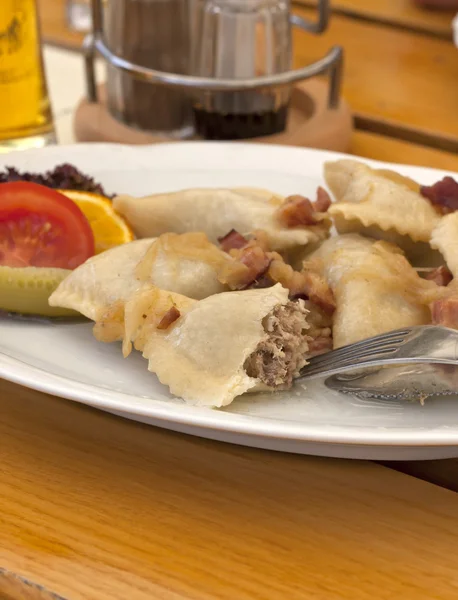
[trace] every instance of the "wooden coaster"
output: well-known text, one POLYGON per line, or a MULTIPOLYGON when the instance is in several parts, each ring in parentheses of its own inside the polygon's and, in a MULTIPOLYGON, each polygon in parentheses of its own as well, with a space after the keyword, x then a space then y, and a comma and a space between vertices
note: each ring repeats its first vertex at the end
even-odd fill
MULTIPOLYGON (((254 138, 242 141, 249 142, 311 147, 345 152, 348 151, 353 127, 352 118, 348 105, 342 98, 338 109, 332 110, 327 107, 328 83, 314 78, 299 84, 293 90, 286 131, 279 134, 254 138)), ((75 138, 81 142, 105 142, 135 144, 148 144, 174 141, 164 136, 156 136, 150 133, 138 130, 121 123, 109 114, 105 103, 106 97, 105 85, 100 85, 98 91, 100 103, 91 103, 84 99, 80 101, 74 116, 74 128, 75 138)))

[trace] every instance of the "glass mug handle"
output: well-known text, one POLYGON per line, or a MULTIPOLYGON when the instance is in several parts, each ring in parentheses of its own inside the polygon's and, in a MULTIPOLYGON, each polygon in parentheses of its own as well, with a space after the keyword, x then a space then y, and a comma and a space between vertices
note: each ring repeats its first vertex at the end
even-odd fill
POLYGON ((315 34, 319 34, 323 32, 327 29, 330 13, 330 5, 329 0, 318 0, 318 21, 310 21, 294 14, 291 15, 291 22, 295 25, 301 27, 302 29, 315 34))

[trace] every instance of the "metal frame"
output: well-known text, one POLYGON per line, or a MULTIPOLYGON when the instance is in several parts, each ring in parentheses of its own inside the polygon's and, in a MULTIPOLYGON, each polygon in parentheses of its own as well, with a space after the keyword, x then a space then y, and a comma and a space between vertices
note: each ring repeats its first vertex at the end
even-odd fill
MULTIPOLYGON (((137 65, 113 53, 106 45, 103 33, 103 17, 101 0, 92 0, 92 33, 86 36, 83 46, 86 70, 86 88, 88 100, 92 102, 98 102, 95 69, 95 57, 97 52, 114 67, 130 74, 137 80, 166 86, 205 91, 244 91, 290 84, 311 78, 318 75, 328 73, 330 81, 328 103, 329 108, 337 108, 339 104, 341 82, 343 66, 343 49, 339 46, 335 46, 322 58, 310 65, 297 69, 278 74, 245 79, 221 79, 183 75, 159 71, 137 65)), ((319 17, 316 23, 301 18, 295 15, 290 15, 291 24, 307 32, 320 33, 326 29, 329 16, 329 0, 320 0, 319 5, 319 17)))

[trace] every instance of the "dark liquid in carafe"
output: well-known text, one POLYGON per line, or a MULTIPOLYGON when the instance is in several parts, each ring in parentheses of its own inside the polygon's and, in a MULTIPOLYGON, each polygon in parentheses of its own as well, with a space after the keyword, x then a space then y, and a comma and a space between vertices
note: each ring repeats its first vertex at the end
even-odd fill
POLYGON ((231 113, 211 112, 198 107, 194 108, 194 114, 196 130, 197 134, 206 139, 213 140, 223 140, 246 139, 269 135, 282 132, 286 128, 287 112, 287 106, 282 106, 278 110, 253 113, 231 113))

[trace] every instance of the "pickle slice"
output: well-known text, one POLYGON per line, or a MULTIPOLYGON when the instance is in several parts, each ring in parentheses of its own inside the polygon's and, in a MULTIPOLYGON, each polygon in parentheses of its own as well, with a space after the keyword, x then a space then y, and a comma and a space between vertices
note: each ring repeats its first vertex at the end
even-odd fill
POLYGON ((0 310, 28 315, 36 315, 50 317, 58 317, 81 316, 75 311, 63 308, 49 306, 48 298, 61 282, 71 271, 66 269, 35 267, 14 268, 6 266, 0 266, 0 310))

